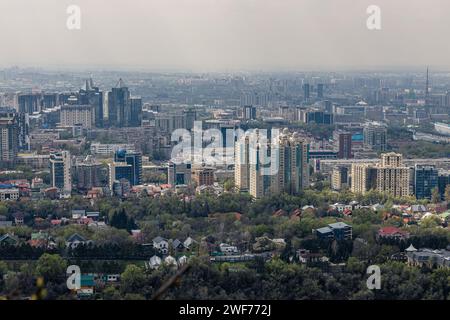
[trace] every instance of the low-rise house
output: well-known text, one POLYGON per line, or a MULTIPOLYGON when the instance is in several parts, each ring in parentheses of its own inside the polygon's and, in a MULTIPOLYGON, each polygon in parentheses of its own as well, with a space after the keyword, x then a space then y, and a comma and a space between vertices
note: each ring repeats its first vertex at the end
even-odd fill
POLYGON ((31 234, 31 239, 27 242, 33 247, 49 247, 51 240, 48 233, 39 231, 39 232, 31 234))
POLYGON ((85 239, 85 238, 77 233, 76 233, 72 235, 66 240, 66 247, 72 249, 74 249, 81 245, 92 245, 93 243, 93 241, 85 239))
POLYGON ((176 239, 172 241, 172 247, 174 250, 181 251, 185 249, 184 243, 179 240, 180 239, 176 239))
POLYGON ((120 281, 120 274, 105 274, 103 275, 102 276, 102 281, 105 282, 116 282, 120 281))
POLYGON ((169 249, 169 244, 168 240, 159 236, 157 237, 156 237, 152 240, 154 248, 163 254, 167 254, 169 249))
POLYGON ((409 207, 408 210, 409 212, 414 213, 424 213, 428 211, 426 207, 424 205, 420 205, 421 204, 417 205, 411 205, 410 209, 409 207))
POLYGON ((105 222, 103 221, 93 221, 88 223, 88 227, 93 228, 106 228, 107 226, 105 222))
POLYGON ((145 239, 144 235, 141 230, 131 230, 131 237, 138 243, 143 243, 145 239))
POLYGON ((93 295, 95 290, 95 277, 94 275, 86 274, 82 274, 80 279, 81 287, 77 290, 77 294, 79 298, 89 297, 93 295))
POLYGON ((55 226, 60 226, 62 224, 62 220, 60 219, 53 219, 51 220, 50 221, 51 225, 57 227, 55 226))
POLYGON ((100 213, 98 212, 86 212, 86 217, 93 220, 94 221, 98 221, 99 219, 100 213))
POLYGON ((450 268, 450 250, 438 250, 426 249, 426 248, 418 250, 411 246, 405 250, 407 258, 407 264, 414 266, 426 266, 430 268, 450 268))
POLYGON ((351 212, 353 210, 353 206, 349 204, 348 205, 344 204, 336 203, 330 206, 330 208, 337 211, 342 214, 343 214, 345 210, 347 210, 351 212))
POLYGON ((187 263, 188 261, 188 260, 187 256, 184 255, 178 258, 178 264, 181 266, 187 263))
POLYGON ((345 223, 341 222, 336 222, 338 223, 333 223, 328 225, 328 226, 320 228, 315 230, 315 234, 316 234, 318 238, 324 239, 328 239, 333 240, 333 239, 340 240, 351 240, 352 238, 352 227, 349 225, 345 223))
POLYGON ((159 268, 159 267, 162 263, 162 259, 158 256, 155 255, 151 257, 148 264, 151 269, 155 269, 159 268))
POLYGON ((13 223, 13 221, 7 220, 1 220, 0 218, 0 228, 11 227, 13 223))
POLYGON ((13 187, 9 188, 0 186, 0 202, 3 201, 11 201, 18 200, 20 195, 19 193, 19 189, 13 187))
POLYGON ((77 223, 83 225, 88 225, 95 222, 93 219, 86 216, 85 216, 81 217, 81 218, 77 220, 77 223))
POLYGON ((186 238, 186 239, 183 244, 186 249, 191 250, 194 245, 197 244, 197 241, 190 237, 186 238))
POLYGON ((72 210, 72 219, 74 220, 78 220, 85 216, 86 214, 86 210, 80 210, 74 209, 76 210, 72 210))
POLYGON ((239 254, 239 251, 237 247, 235 246, 230 245, 225 243, 221 243, 219 246, 220 252, 221 252, 226 255, 232 255, 239 254))
POLYGON ((388 226, 382 228, 378 230, 377 237, 380 239, 390 239, 403 240, 408 239, 410 235, 409 232, 404 231, 398 228, 390 226, 388 226))
POLYGON ((167 256, 164 260, 164 264, 168 265, 166 266, 170 266, 177 267, 178 266, 177 261, 175 258, 169 255, 170 256, 167 256))
POLYGON ((319 253, 311 253, 310 250, 304 249, 300 249, 298 250, 297 251, 297 257, 299 262, 303 264, 317 263, 320 262, 328 262, 328 258, 319 253))
POLYGON ((85 196, 89 199, 96 199, 100 198, 103 194, 103 192, 101 188, 93 188, 87 192, 87 196, 85 196))
POLYGON ((18 212, 20 213, 15 213, 14 216, 14 223, 16 226, 20 226, 24 224, 24 217, 23 213, 22 213, 18 212))
POLYGON ((15 236, 12 234, 6 234, 1 236, 0 237, 0 245, 5 245, 14 246, 19 244, 19 239, 15 236))

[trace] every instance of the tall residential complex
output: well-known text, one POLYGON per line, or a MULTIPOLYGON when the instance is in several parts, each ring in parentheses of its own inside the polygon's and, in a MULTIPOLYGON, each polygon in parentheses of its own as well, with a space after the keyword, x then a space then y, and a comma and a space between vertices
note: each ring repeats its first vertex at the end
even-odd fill
POLYGON ((335 130, 333 134, 333 139, 335 142, 335 146, 337 150, 339 159, 348 159, 353 158, 352 149, 352 133, 339 130, 335 130))
POLYGON ((371 149, 375 151, 385 151, 387 148, 387 128, 384 124, 376 122, 371 122, 369 123, 365 123, 363 127, 363 131, 364 147, 371 149))
POLYGON ((137 127, 141 126, 142 120, 142 99, 139 97, 131 97, 130 99, 130 103, 129 112, 127 112, 126 119, 126 126, 131 127, 137 127))
POLYGON ((95 125, 95 119, 94 115, 95 111, 94 106, 90 105, 61 105, 60 120, 61 126, 72 127, 76 125, 81 125, 83 128, 90 129, 95 125))
POLYGON ((365 163, 353 163, 351 169, 351 191, 354 193, 359 193, 363 194, 372 189, 375 189, 376 181, 376 168, 369 164, 365 163))
POLYGON ((292 134, 286 128, 281 135, 272 139, 268 139, 261 137, 258 131, 243 136, 236 142, 235 155, 235 184, 238 189, 242 191, 247 191, 256 198, 260 198, 267 195, 285 192, 292 194, 298 193, 309 185, 309 144, 296 133, 292 134))
POLYGON ((131 97, 129 89, 124 84, 123 80, 120 79, 117 86, 108 93, 108 122, 110 127, 137 127, 141 125, 142 119, 142 100, 138 97, 131 97))
POLYGON ((202 167, 200 168, 195 168, 192 172, 192 179, 198 187, 199 186, 205 186, 213 185, 214 183, 214 168, 208 167, 202 167))
POLYGON ((333 190, 341 190, 345 188, 348 188, 349 184, 349 171, 347 167, 343 166, 338 166, 340 167, 334 167, 332 171, 331 180, 331 186, 333 190))
POLYGON ((235 183, 236 188, 241 191, 249 191, 250 183, 250 135, 246 135, 241 138, 236 142, 235 147, 235 167, 234 171, 235 183))
POLYGON ((72 189, 71 166, 71 159, 69 151, 63 151, 50 154, 49 167, 50 165, 50 173, 52 186, 57 188, 61 195, 65 197, 70 197, 72 189))
POLYGON ((9 164, 13 164, 15 161, 18 153, 19 147, 19 134, 20 130, 19 123, 19 114, 14 111, 16 110, 5 108, 1 108, 0 111, 0 163, 9 164))
POLYGON ((242 107, 242 119, 245 120, 256 120, 256 107, 251 105, 246 105, 242 107))
POLYGON ((433 189, 438 187, 438 170, 432 165, 418 165, 416 164, 414 168, 414 192, 417 199, 422 199, 424 198, 431 199, 433 189))
POLYGON ((381 155, 381 160, 378 164, 374 165, 364 163, 360 164, 352 164, 352 185, 351 190, 355 193, 361 193, 363 194, 372 189, 376 190, 380 192, 389 194, 396 197, 408 196, 412 194, 412 184, 411 169, 403 165, 402 155, 395 153, 386 153, 381 155))
POLYGON ((131 185, 130 183, 133 179, 133 166, 125 162, 114 162, 109 164, 108 163, 109 171, 109 188, 111 192, 113 192, 114 186, 114 184, 120 181, 124 180, 128 181, 128 184, 131 185))
POLYGON ((137 152, 131 152, 124 149, 121 149, 115 152, 114 159, 115 163, 126 163, 132 167, 131 177, 130 177, 129 181, 132 186, 136 185, 140 185, 142 182, 142 154, 137 152))
POLYGON ((178 185, 189 185, 191 184, 192 176, 192 165, 189 163, 179 163, 179 164, 172 162, 169 163, 168 172, 168 184, 169 184, 173 187, 177 186, 178 185))
POLYGON ((102 174, 101 169, 102 165, 98 162, 90 155, 82 161, 77 161, 75 165, 75 171, 76 183, 77 189, 88 190, 94 187, 101 187, 102 174))
POLYGON ((412 194, 411 181, 412 183, 411 174, 412 172, 410 168, 403 165, 402 155, 395 153, 385 153, 387 154, 382 154, 381 163, 377 168, 377 190, 380 192, 385 192, 396 197, 408 196, 412 194))
POLYGON ((99 88, 94 86, 92 78, 86 80, 84 87, 80 89, 78 96, 79 104, 84 105, 89 105, 93 107, 93 110, 92 110, 94 122, 95 127, 99 128, 103 127, 104 123, 104 116, 103 105, 104 101, 103 96, 103 92, 100 91, 99 88))

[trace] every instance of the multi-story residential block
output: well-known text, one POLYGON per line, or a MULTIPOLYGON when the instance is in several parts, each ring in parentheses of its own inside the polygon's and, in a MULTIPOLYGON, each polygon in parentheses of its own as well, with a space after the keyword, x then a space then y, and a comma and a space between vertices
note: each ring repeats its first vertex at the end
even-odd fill
POLYGON ((60 193, 62 197, 70 197, 72 189, 71 164, 71 160, 69 151, 62 151, 60 152, 52 153, 50 156, 50 171, 52 188, 53 187, 57 188, 60 193))
POLYGON ((214 183, 214 168, 203 167, 201 168, 195 168, 193 171, 192 178, 196 185, 199 186, 205 186, 213 185, 214 183))
POLYGON ((260 135, 258 130, 242 137, 236 142, 235 163, 235 183, 237 188, 241 190, 248 190, 250 194, 256 198, 260 198, 266 195, 284 192, 295 194, 309 186, 309 144, 296 133, 292 134, 286 128, 281 135, 272 139, 268 139, 260 135))
POLYGON ((94 118, 95 113, 94 106, 90 105, 63 105, 61 107, 60 118, 60 122, 61 126, 72 127, 76 125, 80 125, 84 128, 91 129, 95 124, 95 116, 94 118))
POLYGON ((12 109, 4 108, 0 108, 0 163, 9 164, 13 164, 15 161, 18 153, 19 147, 19 127, 18 114, 12 109))
POLYGON ((106 156, 114 154, 117 150, 124 149, 130 152, 134 152, 134 145, 128 144, 108 144, 92 143, 90 147, 90 150, 91 154, 95 155, 99 155, 106 156))
POLYGON ((235 145, 235 168, 234 172, 235 180, 235 185, 238 190, 243 191, 249 191, 250 181, 250 138, 248 134, 237 141, 235 145))
POLYGON ((377 122, 371 122, 369 123, 365 123, 363 127, 363 131, 364 147, 377 151, 385 151, 387 148, 387 128, 384 124, 377 122))
POLYGON ((335 167, 332 172, 331 179, 331 185, 333 190, 341 190, 348 187, 349 185, 349 172, 348 168, 344 166, 339 166, 341 167, 335 167))
POLYGON ((114 159, 115 163, 125 163, 132 166, 131 178, 129 181, 132 186, 136 185, 140 185, 142 182, 142 154, 137 152, 130 152, 124 149, 120 149, 115 152, 114 159))
POLYGON ((376 171, 377 179, 376 190, 380 192, 385 192, 396 197, 408 196, 412 194, 412 184, 411 186, 412 178, 412 172, 410 168, 403 165, 402 155, 395 153, 388 153, 386 154, 382 154, 381 160, 381 165, 377 165, 376 171))
POLYGON ((431 199, 433 189, 438 187, 438 171, 435 166, 431 165, 415 165, 414 170, 414 192, 417 199, 425 199, 423 198, 431 199))
POLYGON ((170 162, 169 164, 168 171, 168 184, 169 184, 173 187, 180 185, 190 185, 192 180, 192 165, 189 163, 180 163, 178 164, 174 162, 170 162))
POLYGON ((351 169, 351 191, 354 193, 359 193, 363 194, 372 189, 374 189, 376 182, 376 170, 371 164, 361 163, 353 163, 351 169))
POLYGON ((95 187, 102 187, 102 165, 98 162, 91 156, 87 156, 83 161, 77 161, 75 164, 75 169, 76 187, 81 190, 89 190, 95 187))
POLYGON ((257 117, 256 111, 256 107, 251 105, 247 105, 242 107, 242 119, 245 120, 256 120, 256 115, 257 117))
POLYGON ((348 159, 353 158, 352 149, 352 134, 349 132, 342 131, 340 130, 336 130, 333 134, 333 139, 335 144, 335 148, 338 153, 338 158, 341 159, 348 159))
POLYGON ((336 222, 338 223, 333 223, 328 225, 328 226, 320 228, 315 230, 315 234, 316 234, 318 238, 322 239, 337 240, 351 240, 352 238, 352 226, 342 222, 336 222))
POLYGON ((19 198, 19 189, 11 186, 12 187, 8 187, 2 188, 4 187, 0 186, 0 201, 7 201, 18 200, 19 198))
POLYGON ((395 153, 387 153, 381 155, 381 161, 377 164, 360 163, 356 164, 352 164, 352 183, 351 190, 355 193, 361 193, 363 194, 372 189, 376 190, 383 193, 387 193, 396 197, 408 196, 412 194, 412 172, 410 168, 403 165, 402 155, 395 153))

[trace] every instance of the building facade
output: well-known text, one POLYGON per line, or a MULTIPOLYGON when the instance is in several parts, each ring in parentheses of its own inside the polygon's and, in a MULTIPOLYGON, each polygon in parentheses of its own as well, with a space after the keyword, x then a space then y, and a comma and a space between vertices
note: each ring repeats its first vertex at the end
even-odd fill
POLYGON ((61 126, 68 127, 72 127, 76 125, 81 125, 82 128, 91 129, 95 124, 95 119, 94 115, 95 111, 93 105, 63 105, 61 107, 60 118, 60 122, 61 126))
POLYGON ((429 165, 415 165, 414 170, 414 192, 417 199, 431 199, 433 189, 438 187, 438 171, 435 166, 429 165))
POLYGON ((71 193, 72 189, 71 164, 71 159, 69 151, 62 151, 50 154, 50 172, 52 187, 57 188, 61 195, 65 197, 69 197, 71 193))
POLYGON ((363 125, 363 131, 364 147, 376 151, 385 151, 387 148, 387 127, 380 123, 374 122, 370 122, 363 125))
POLYGON ((0 111, 0 163, 7 164, 14 164, 16 160, 19 149, 19 130, 20 132, 18 114, 13 109, 1 108, 0 111))

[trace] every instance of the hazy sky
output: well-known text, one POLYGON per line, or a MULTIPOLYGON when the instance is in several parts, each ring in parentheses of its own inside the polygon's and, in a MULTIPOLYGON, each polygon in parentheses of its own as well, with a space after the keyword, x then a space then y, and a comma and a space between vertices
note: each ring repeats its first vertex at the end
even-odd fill
POLYGON ((149 70, 172 69, 201 71, 266 70, 287 70, 398 67, 421 67, 428 65, 450 69, 450 0, 444 0, 0 0, 0 66, 29 66, 125 68, 141 68, 149 70), (367 7, 373 4, 381 7, 382 31, 371 31, 366 28, 367 7), (81 7, 81 30, 69 31, 66 27, 66 9, 71 3, 81 7))

